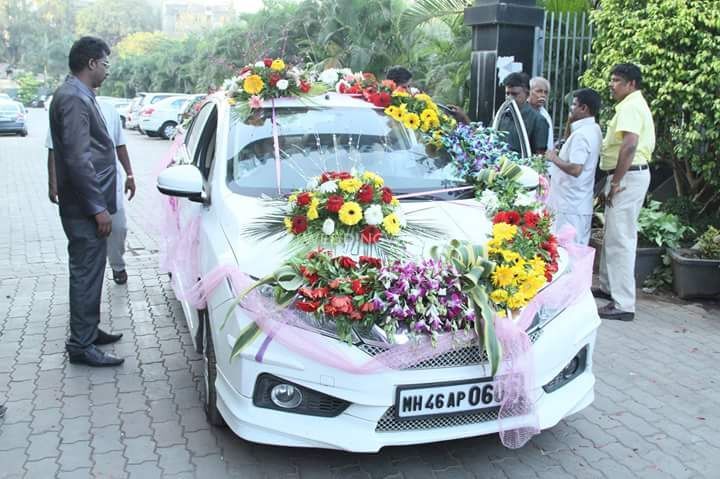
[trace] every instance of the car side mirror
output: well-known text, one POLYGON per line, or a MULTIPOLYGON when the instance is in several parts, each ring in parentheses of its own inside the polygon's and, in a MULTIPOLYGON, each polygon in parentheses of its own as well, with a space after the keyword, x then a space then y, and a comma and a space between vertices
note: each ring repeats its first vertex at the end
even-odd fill
POLYGON ((194 201, 204 201, 204 180, 201 172, 195 165, 176 165, 168 168, 158 175, 157 180, 157 188, 161 193, 166 195, 187 198, 194 201))

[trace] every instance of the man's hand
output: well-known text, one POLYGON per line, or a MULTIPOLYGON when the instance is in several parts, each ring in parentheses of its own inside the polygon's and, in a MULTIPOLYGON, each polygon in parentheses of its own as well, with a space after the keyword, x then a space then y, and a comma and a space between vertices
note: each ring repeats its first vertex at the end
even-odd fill
POLYGON ((112 228, 112 220, 110 215, 107 210, 105 210, 95 215, 95 220, 97 224, 97 233, 99 237, 106 237, 110 235, 112 228))
POLYGON ((469 117, 464 110, 459 107, 455 105, 448 105, 449 111, 450 109, 450 114, 454 117, 456 121, 467 124, 471 122, 469 117))
POLYGON ((128 200, 133 200, 131 199, 135 196, 136 188, 136 187, 133 176, 130 176, 126 178, 125 184, 125 188, 124 191, 126 195, 129 191, 130 193, 128 200))
POLYGON ((58 198, 57 186, 53 183, 52 182, 48 184, 49 190, 48 195, 51 203, 58 204, 59 201, 58 198))
POLYGON ((605 201, 608 207, 613 207, 613 201, 616 196, 620 193, 625 190, 625 187, 621 187, 618 183, 611 183, 611 186, 609 192, 605 201))
POLYGON ((544 156, 550 161, 556 165, 559 158, 555 150, 547 150, 544 156))

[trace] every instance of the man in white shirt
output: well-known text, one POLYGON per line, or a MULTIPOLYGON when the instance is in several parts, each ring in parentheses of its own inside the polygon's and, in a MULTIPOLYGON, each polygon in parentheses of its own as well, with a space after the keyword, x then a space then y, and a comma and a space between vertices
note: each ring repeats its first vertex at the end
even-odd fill
POLYGON ((553 122, 548 112, 545 107, 550 90, 550 82, 546 79, 537 75, 530 80, 530 94, 528 98, 528 103, 544 118, 548 125, 548 132, 547 151, 552 151, 554 147, 553 122))
MULTIPOLYGON (((126 173, 126 179, 123 183, 121 169, 117 168, 116 192, 117 202, 117 212, 111 215, 112 223, 112 229, 108 241, 107 256, 113 272, 113 280, 118 284, 125 284, 127 280, 127 273, 125 267, 124 255, 127 232, 127 226, 124 208, 124 193, 130 193, 128 200, 133 199, 136 189, 134 179, 127 149, 120 116, 113 104, 100 100, 97 103, 106 125, 109 134, 116 148, 116 159, 126 173)), ((50 201, 57 204, 57 185, 54 160, 52 138, 48 129, 46 144, 48 151, 48 163, 49 195, 50 201)))
POLYGON ((589 241, 593 208, 593 192, 595 172, 598 163, 602 142, 602 132, 595 119, 599 112, 601 104, 601 96, 593 89, 581 89, 574 92, 569 118, 571 133, 558 155, 554 150, 547 151, 546 156, 554 165, 555 171, 551 178, 548 206, 555 216, 554 228, 557 232, 566 224, 572 225, 576 231, 576 243, 586 245, 589 241))

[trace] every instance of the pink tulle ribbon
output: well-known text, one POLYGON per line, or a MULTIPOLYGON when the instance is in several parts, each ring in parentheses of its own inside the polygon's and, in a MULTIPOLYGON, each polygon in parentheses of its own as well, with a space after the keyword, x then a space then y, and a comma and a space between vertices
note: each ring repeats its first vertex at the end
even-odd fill
POLYGON ((280 153, 279 142, 279 134, 277 124, 276 113, 274 99, 272 101, 272 124, 273 144, 274 152, 276 184, 277 194, 280 195, 281 193, 281 169, 282 169, 280 153))

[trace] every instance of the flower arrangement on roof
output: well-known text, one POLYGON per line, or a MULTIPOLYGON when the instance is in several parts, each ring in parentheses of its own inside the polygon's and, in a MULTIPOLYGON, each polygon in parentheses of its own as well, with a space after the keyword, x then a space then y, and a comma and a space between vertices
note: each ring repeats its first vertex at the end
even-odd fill
POLYGON ((422 134, 424 140, 429 143, 439 144, 444 135, 456 128, 457 124, 455 120, 442 112, 430 96, 424 93, 418 93, 413 95, 404 89, 395 89, 391 95, 391 103, 384 110, 386 114, 395 120, 401 122, 407 128, 413 130, 419 130, 422 134))
POLYGON ((277 200, 270 200, 273 211, 262 220, 249 225, 247 231, 251 236, 266 237, 280 233, 291 234, 296 245, 302 249, 324 246, 329 247, 347 244, 361 248, 364 254, 397 258, 404 257, 405 243, 402 237, 404 233, 437 239, 441 233, 430 225, 408 222, 399 207, 399 202, 381 176, 369 171, 360 174, 328 171, 317 177, 312 178, 305 189, 295 191, 282 203, 278 204, 277 200))
POLYGON ((224 81, 223 86, 231 106, 237 105, 241 109, 249 111, 262 108, 263 101, 283 97, 300 97, 320 94, 328 89, 312 81, 307 73, 294 66, 286 64, 282 58, 265 58, 254 64, 249 64, 240 69, 237 75, 224 81))
POLYGON ((498 310, 518 310, 526 306, 545 284, 552 281, 554 273, 558 271, 558 249, 557 239, 550 233, 551 219, 549 213, 539 214, 529 210, 521 213, 516 210, 499 211, 493 219, 492 237, 488 243, 489 259, 497 264, 492 274, 492 289, 490 293, 490 299, 498 310))

